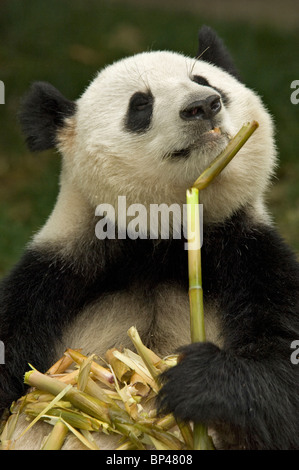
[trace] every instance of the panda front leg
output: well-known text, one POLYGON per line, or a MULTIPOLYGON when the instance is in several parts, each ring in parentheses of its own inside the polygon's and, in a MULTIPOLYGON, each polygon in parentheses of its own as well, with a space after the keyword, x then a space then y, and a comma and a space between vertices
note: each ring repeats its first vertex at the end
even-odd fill
POLYGON ((222 350, 211 343, 196 343, 185 347, 182 351, 183 357, 179 365, 169 370, 164 376, 165 383, 160 395, 161 406, 164 411, 173 412, 176 417, 182 420, 203 423, 215 430, 217 435, 216 447, 220 448, 243 449, 291 449, 298 448, 298 391, 294 377, 295 371, 289 368, 278 365, 276 361, 282 361, 279 357, 266 360, 253 358, 258 352, 253 348, 242 356, 232 350, 222 350))
POLYGON ((237 224, 232 224, 235 236, 223 227, 212 234, 203 251, 204 258, 203 265, 204 288, 212 298, 218 297, 224 343, 222 349, 209 342, 192 344, 182 348, 180 363, 163 375, 163 385, 159 398, 160 410, 174 413, 177 418, 203 423, 215 429, 220 439, 220 448, 261 449, 299 449, 299 367, 291 362, 291 342, 299 337, 299 274, 298 264, 293 255, 271 228, 261 226, 248 230, 241 224, 239 234, 237 224), (221 245, 221 250, 214 249, 221 245))

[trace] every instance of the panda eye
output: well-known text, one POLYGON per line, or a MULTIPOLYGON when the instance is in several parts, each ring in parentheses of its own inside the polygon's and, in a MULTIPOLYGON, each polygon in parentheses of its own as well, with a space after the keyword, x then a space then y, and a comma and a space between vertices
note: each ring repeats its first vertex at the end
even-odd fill
POLYGON ((153 99, 151 94, 141 93, 143 92, 137 92, 131 97, 130 104, 130 108, 137 111, 142 111, 147 108, 147 107, 152 105, 153 99))
POLYGON ((146 132, 149 128, 151 124, 153 109, 154 98, 151 92, 146 93, 140 92, 136 92, 131 96, 127 112, 125 119, 125 126, 126 130, 132 132, 137 133, 141 133, 146 132))
POLYGON ((195 75, 192 77, 192 81, 193 81, 198 84, 203 86, 207 86, 211 87, 211 86, 207 79, 206 80, 203 76, 195 75))

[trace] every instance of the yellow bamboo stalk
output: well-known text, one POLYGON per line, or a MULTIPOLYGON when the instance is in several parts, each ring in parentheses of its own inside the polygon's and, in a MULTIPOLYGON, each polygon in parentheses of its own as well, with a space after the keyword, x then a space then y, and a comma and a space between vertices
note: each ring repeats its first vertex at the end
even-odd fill
POLYGON ((127 450, 136 450, 136 448, 133 442, 129 441, 127 441, 125 442, 115 449, 116 451, 127 450))
POLYGON ((69 367, 70 367, 73 361, 71 358, 64 355, 64 356, 59 359, 56 363, 52 365, 50 369, 47 371, 47 375, 54 375, 63 373, 69 367))
POLYGON ((156 383, 157 387, 160 387, 157 381, 161 372, 155 367, 154 360, 156 363, 161 362, 160 358, 142 343, 141 339, 137 330, 135 327, 131 327, 127 332, 137 351, 140 357, 141 357, 145 364, 153 379, 156 383))
POLYGON ((58 420, 55 424, 51 432, 47 438, 41 450, 60 450, 62 446, 69 431, 66 425, 60 420, 58 420))
MULTIPOLYGON (((91 370, 98 380, 100 381, 109 387, 112 388, 114 387, 114 378, 112 372, 107 369, 101 366, 94 361, 92 361, 91 366, 91 370)), ((87 359, 87 356, 85 356, 78 351, 76 350, 68 349, 65 353, 66 357, 71 357, 73 361, 80 365, 81 365, 83 361, 87 359)))
POLYGON ((132 370, 125 364, 114 356, 114 351, 116 351, 116 348, 112 348, 108 350, 107 350, 105 354, 105 357, 109 364, 111 365, 114 372, 117 378, 120 382, 123 382, 128 381, 132 374, 132 370))
POLYGON ((139 357, 132 352, 126 349, 124 353, 121 353, 121 352, 117 350, 113 352, 115 356, 126 364, 133 370, 137 372, 153 390, 156 393, 158 393, 160 387, 153 378, 148 370, 144 365, 144 362, 138 362, 133 359, 134 356, 139 357))

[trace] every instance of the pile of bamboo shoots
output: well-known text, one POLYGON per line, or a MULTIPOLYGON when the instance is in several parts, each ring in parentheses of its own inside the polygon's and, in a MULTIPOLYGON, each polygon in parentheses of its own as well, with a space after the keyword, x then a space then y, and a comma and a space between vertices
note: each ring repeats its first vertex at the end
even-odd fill
POLYGON ((56 450, 62 447, 67 435, 71 433, 88 449, 99 450, 95 437, 95 433, 119 435, 119 446, 115 449, 120 450, 136 449, 143 450, 148 449, 171 450, 191 449, 193 444, 192 431, 190 424, 177 423, 171 414, 158 418, 153 403, 160 388, 159 375, 169 367, 175 365, 177 361, 176 354, 162 359, 143 344, 136 329, 132 327, 128 332, 137 352, 126 349, 122 351, 116 349, 108 350, 103 365, 98 364, 93 355, 86 357, 80 351, 68 349, 60 360, 52 366, 45 375, 33 369, 25 374, 25 381, 31 388, 27 394, 12 405, 11 414, 1 435, 2 449, 13 449, 15 441, 21 438, 39 419, 48 422, 52 429, 42 446, 42 450, 56 450), (24 413, 32 420, 28 422, 28 426, 19 436, 15 433, 19 413, 24 413))
MULTIPOLYGON (((42 445, 42 449, 47 450, 61 449, 68 435, 72 434, 88 449, 99 450, 94 434, 101 433, 119 436, 119 444, 115 450, 147 449, 168 450, 199 449, 206 450, 213 448, 210 438, 205 427, 200 424, 183 423, 176 421, 172 413, 163 417, 158 416, 154 404, 160 388, 159 375, 168 368, 177 364, 177 355, 161 358, 143 344, 136 329, 132 327, 128 332, 136 351, 115 349, 107 351, 103 364, 99 364, 94 356, 85 357, 79 350, 68 349, 63 356, 46 374, 42 374, 33 368, 25 374, 25 383, 31 387, 27 395, 12 404, 11 413, 1 433, 0 440, 2 449, 13 449, 16 441, 41 419, 49 424, 49 434, 42 445), (21 413, 28 416, 28 427, 16 436, 18 418, 21 413)), ((192 233, 196 248, 188 251, 191 342, 205 341, 200 245, 199 215, 198 211, 199 191, 206 188, 234 157, 258 126, 258 122, 254 121, 243 126, 226 148, 197 179, 192 188, 187 190, 188 224, 188 234, 192 233)))

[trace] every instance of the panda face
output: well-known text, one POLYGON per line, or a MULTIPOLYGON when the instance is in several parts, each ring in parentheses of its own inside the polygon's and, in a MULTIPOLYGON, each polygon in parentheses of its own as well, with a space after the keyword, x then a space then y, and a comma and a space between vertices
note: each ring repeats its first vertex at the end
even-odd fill
POLYGON ((210 163, 226 146, 230 138, 248 121, 255 120, 259 122, 259 128, 219 177, 201 195, 201 201, 204 207, 204 221, 209 222, 222 221, 242 206, 253 206, 255 214, 265 216, 262 199, 275 165, 276 156, 271 118, 257 95, 231 74, 218 66, 202 60, 193 59, 174 52, 159 51, 142 53, 119 61, 105 68, 98 74, 75 104, 75 109, 62 99, 57 100, 66 114, 62 125, 53 119, 47 127, 53 130, 55 142, 63 155, 62 188, 68 187, 67 194, 71 195, 71 189, 81 194, 75 196, 94 210, 98 204, 108 203, 117 208, 118 196, 126 196, 128 204, 141 203, 147 207, 151 204, 184 204, 187 189, 210 163))
POLYGON ((193 182, 200 170, 224 148, 236 127, 230 117, 227 108, 229 101, 228 94, 221 91, 220 86, 221 77, 213 77, 216 68, 193 60, 178 54, 163 52, 141 54, 112 65, 101 72, 78 102, 77 125, 77 145, 81 146, 80 159, 85 149, 91 154, 103 155, 102 161, 109 164, 108 160, 126 176, 126 168, 131 168, 135 176, 151 183, 162 177, 161 186, 172 181, 185 189, 193 182), (205 77, 212 74, 212 81, 205 77), (220 133, 213 130, 220 127, 220 133), (182 180, 182 171, 186 179, 182 180))
POLYGON ((218 179, 216 184, 207 189, 202 196, 205 220, 217 221, 226 217, 241 205, 252 203, 261 206, 260 201, 271 174, 275 159, 271 120, 257 95, 228 73, 214 65, 170 52, 150 52, 133 56, 112 64, 101 71, 77 102, 77 112, 71 120, 71 133, 66 126, 60 133, 60 148, 65 157, 65 171, 82 190, 93 206, 105 202, 117 205, 117 195, 124 195, 130 203, 184 203, 186 190, 204 169, 226 146, 230 136, 234 135, 243 124, 253 119, 257 120, 260 126, 253 139, 248 142, 218 179))

